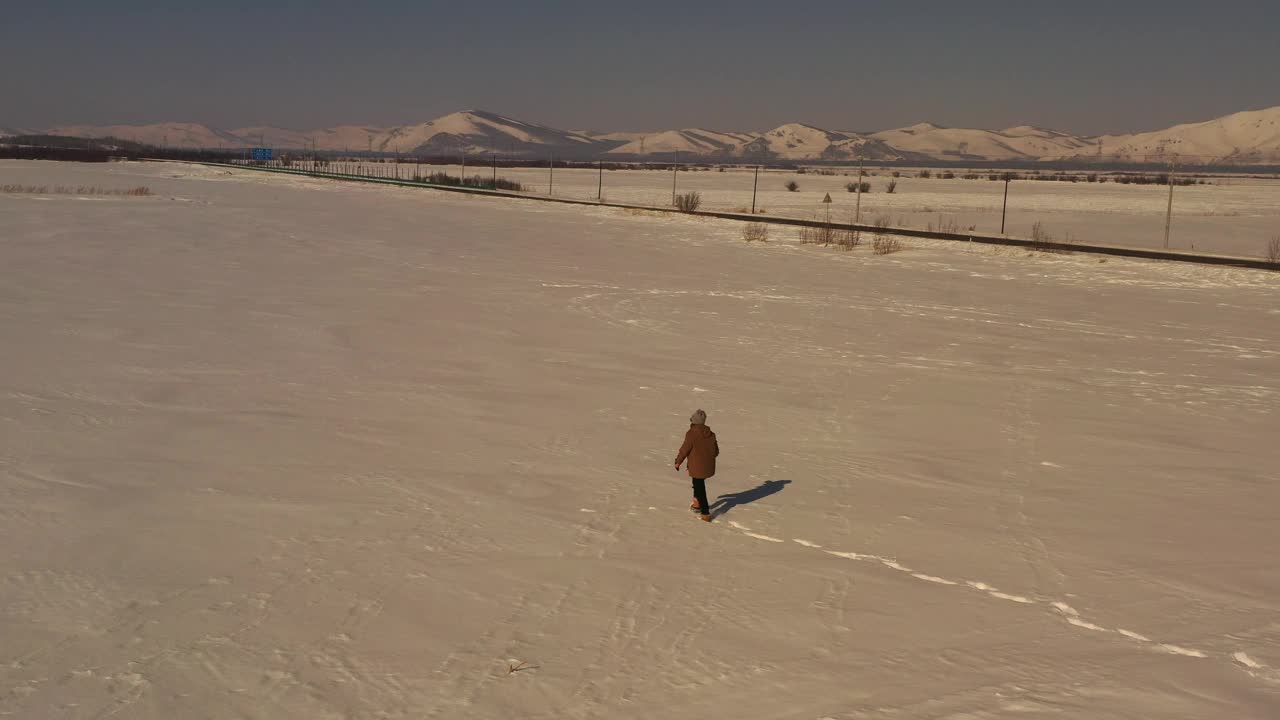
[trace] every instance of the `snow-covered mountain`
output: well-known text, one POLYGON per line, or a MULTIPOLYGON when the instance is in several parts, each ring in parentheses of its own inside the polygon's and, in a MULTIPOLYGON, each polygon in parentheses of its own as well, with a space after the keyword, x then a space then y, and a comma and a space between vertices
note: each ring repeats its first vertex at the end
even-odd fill
POLYGON ((754 139, 754 135, 747 133, 720 132, 698 128, 662 131, 650 133, 611 133, 590 136, 597 141, 619 141, 623 143, 607 152, 614 155, 644 155, 680 153, 691 156, 731 156, 739 152, 742 146, 754 139))
POLYGON ((456 112, 422 124, 392 128, 386 131, 375 145, 375 149, 386 152, 395 151, 415 153, 464 152, 471 154, 485 154, 493 152, 508 154, 543 154, 576 155, 589 154, 599 149, 597 141, 580 134, 522 121, 483 111, 456 112))
POLYGON ((1213 161, 1248 163, 1280 163, 1280 106, 1267 109, 1242 112, 1203 122, 1179 125, 1159 131, 1126 135, 1106 135, 1094 139, 1088 149, 1062 157, 1099 157, 1112 160, 1157 161, 1176 158, 1191 164, 1213 161))
POLYGON ((290 129, 271 126, 249 126, 228 131, 242 140, 245 144, 256 147, 278 147, 299 148, 311 146, 311 133, 290 129))
POLYGON ((290 149, 310 149, 314 146, 316 150, 333 151, 369 151, 379 149, 389 130, 385 128, 362 126, 344 126, 308 131, 270 126, 251 126, 236 129, 229 132, 243 140, 246 145, 256 147, 268 147, 290 149))
POLYGON ((977 129, 947 128, 930 123, 921 123, 907 127, 873 133, 871 136, 900 151, 931 159, 946 160, 1032 160, 1047 156, 1065 155, 1089 146, 1087 139, 1055 131, 1028 126, 1021 126, 997 131, 977 129))
POLYGON ((741 153, 745 158, 754 158, 794 160, 841 160, 858 158, 884 160, 902 159, 903 155, 880 141, 860 134, 828 131, 798 122, 783 125, 761 134, 743 146, 741 153))
POLYGON ((214 129, 198 123, 185 123, 170 122, 145 125, 121 125, 99 126, 77 125, 56 127, 45 130, 44 134, 77 137, 92 137, 97 138, 112 137, 160 147, 190 149, 203 148, 234 148, 245 146, 243 139, 229 132, 214 129))
MULTIPOLYGON (((1178 155, 1185 162, 1280 162, 1280 106, 1147 133, 1085 137, 1023 125, 1000 130, 949 128, 927 123, 872 133, 828 130, 800 123, 786 124, 762 133, 727 132, 693 128, 647 132, 603 132, 562 130, 478 110, 453 113, 428 122, 394 127, 342 126, 309 131, 258 125, 225 131, 194 123, 161 123, 148 125, 68 126, 45 129, 43 133, 84 137, 113 137, 172 148, 236 148, 261 145, 285 149, 315 148, 327 151, 364 151, 430 154, 499 154, 530 157, 591 158, 599 157, 667 159, 678 151, 682 157, 737 158, 748 161, 771 160, 804 161, 831 160, 954 160, 991 161, 1089 159, 1148 161, 1178 155)), ((37 130, 0 130, 1 135, 37 130)))

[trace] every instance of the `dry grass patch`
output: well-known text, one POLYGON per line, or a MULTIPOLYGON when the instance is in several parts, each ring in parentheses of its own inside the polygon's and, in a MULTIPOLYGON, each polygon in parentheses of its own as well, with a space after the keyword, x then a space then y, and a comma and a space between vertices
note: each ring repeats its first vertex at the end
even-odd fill
POLYGON ((753 222, 744 224, 742 236, 744 241, 749 242, 767 242, 769 238, 769 229, 767 224, 753 222))
POLYGON ((1036 251, 1051 254, 1071 254, 1068 250, 1055 246, 1055 243, 1059 244, 1064 243, 1070 243, 1074 241, 1069 234, 1065 239, 1059 240, 1046 230, 1040 221, 1033 223, 1031 236, 1032 242, 1032 248, 1036 251))
POLYGON ((888 218, 877 218, 876 223, 876 229, 872 244, 872 250, 875 255, 884 255, 896 253, 902 250, 903 246, 899 237, 887 234, 888 218))
POLYGON ((628 215, 639 216, 660 217, 666 214, 658 211, 657 211, 640 208, 622 208, 622 211, 628 215))
POLYGON ((50 194, 96 196, 129 196, 140 197, 149 196, 153 194, 150 188, 145 186, 123 189, 104 188, 97 186, 58 186, 11 184, 0 185, 0 192, 15 194, 50 194))
POLYGON ((846 250, 852 250, 860 245, 860 236, 856 231, 836 226, 827 221, 818 225, 798 227, 798 235, 800 244, 810 244, 826 246, 834 245, 846 250))

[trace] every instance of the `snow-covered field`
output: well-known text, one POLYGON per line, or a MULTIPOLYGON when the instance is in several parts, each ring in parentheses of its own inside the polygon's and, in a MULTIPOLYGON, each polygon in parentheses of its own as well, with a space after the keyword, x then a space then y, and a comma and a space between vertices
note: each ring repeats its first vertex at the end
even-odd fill
MULTIPOLYGON (((1162 247, 1168 198, 1168 186, 1027 181, 1011 183, 1006 233, 1029 237, 1036 222, 1057 239, 1138 247, 1162 247)), ((1175 187, 1170 248, 1251 257, 1264 256, 1269 239, 1280 236, 1280 180, 1242 177, 1214 177, 1209 185, 1175 187)), ((872 189, 862 197, 862 220, 869 224, 883 215, 896 227, 927 228, 953 224, 960 232, 971 227, 983 233, 1000 233, 1004 183, 987 180, 944 179, 915 177, 917 170, 902 169, 894 194, 885 193, 892 171, 876 168, 876 176, 866 178, 872 189)), ((857 169, 840 169, 835 177, 775 170, 760 173, 757 203, 769 215, 825 218, 824 196, 830 193, 832 220, 851 222, 857 200, 844 186, 856 179, 857 169), (796 193, 785 190, 785 184, 793 179, 801 187, 796 193)), ((699 191, 705 210, 750 209, 753 171, 737 169, 720 172, 680 172, 676 178, 677 192, 699 191)), ((618 170, 603 173, 603 195, 608 201, 671 206, 672 173, 668 171, 618 170)), ((552 178, 546 168, 498 168, 499 176, 518 180, 536 193, 595 200, 600 179, 594 169, 556 169, 552 178)), ((466 173, 490 176, 490 168, 470 166, 466 173)), ((430 166, 430 170, 462 171, 460 166, 430 166)))
POLYGON ((1280 421, 1280 278, 1267 272, 1020 252, 909 240, 906 252, 883 257, 774 243, 745 245, 739 224, 176 165, 0 163, 0 183, 152 187, 155 197, 0 196, 0 718, 1007 718, 1274 718, 1280 715, 1280 522, 1280 421), (688 482, 670 466, 690 411, 705 407, 724 451, 710 494, 729 495, 713 525, 690 517, 688 482))

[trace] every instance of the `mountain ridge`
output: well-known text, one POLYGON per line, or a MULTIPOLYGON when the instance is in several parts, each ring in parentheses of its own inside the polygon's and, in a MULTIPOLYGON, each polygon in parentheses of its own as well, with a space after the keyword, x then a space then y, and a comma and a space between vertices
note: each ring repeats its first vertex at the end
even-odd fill
MULTIPOLYGON (((195 149, 237 149, 261 145, 296 150, 393 152, 428 155, 497 154, 520 157, 667 159, 676 156, 755 161, 925 160, 972 161, 1106 160, 1120 161, 1181 159, 1186 162, 1280 162, 1280 105, 1142 133, 1083 136, 1030 125, 1019 125, 999 130, 952 128, 929 122, 873 132, 830 130, 797 121, 760 132, 721 131, 695 127, 644 132, 613 132, 564 130, 483 110, 458 111, 425 122, 388 127, 343 125, 309 131, 263 125, 224 130, 193 122, 168 122, 139 125, 68 125, 49 128, 42 133, 80 137, 115 137, 161 147, 195 149)), ((0 128, 0 136, 21 134, 0 128)))

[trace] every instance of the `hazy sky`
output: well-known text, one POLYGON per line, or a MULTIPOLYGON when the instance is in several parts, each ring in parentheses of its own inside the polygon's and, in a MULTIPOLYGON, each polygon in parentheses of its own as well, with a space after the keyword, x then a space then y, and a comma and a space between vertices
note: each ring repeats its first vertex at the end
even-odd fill
POLYGON ((643 2, 431 1, 187 2, 41 0, 10 3, 0 14, 0 127, 191 121, 227 128, 261 123, 306 129, 342 124, 408 124, 462 109, 483 109, 568 129, 647 130, 695 126, 731 130, 763 130, 785 122, 803 122, 831 129, 876 130, 929 120, 943 125, 1000 128, 1025 123, 1088 134, 1152 129, 1280 104, 1280 2, 1009 1, 723 2, 647 0, 643 2))

